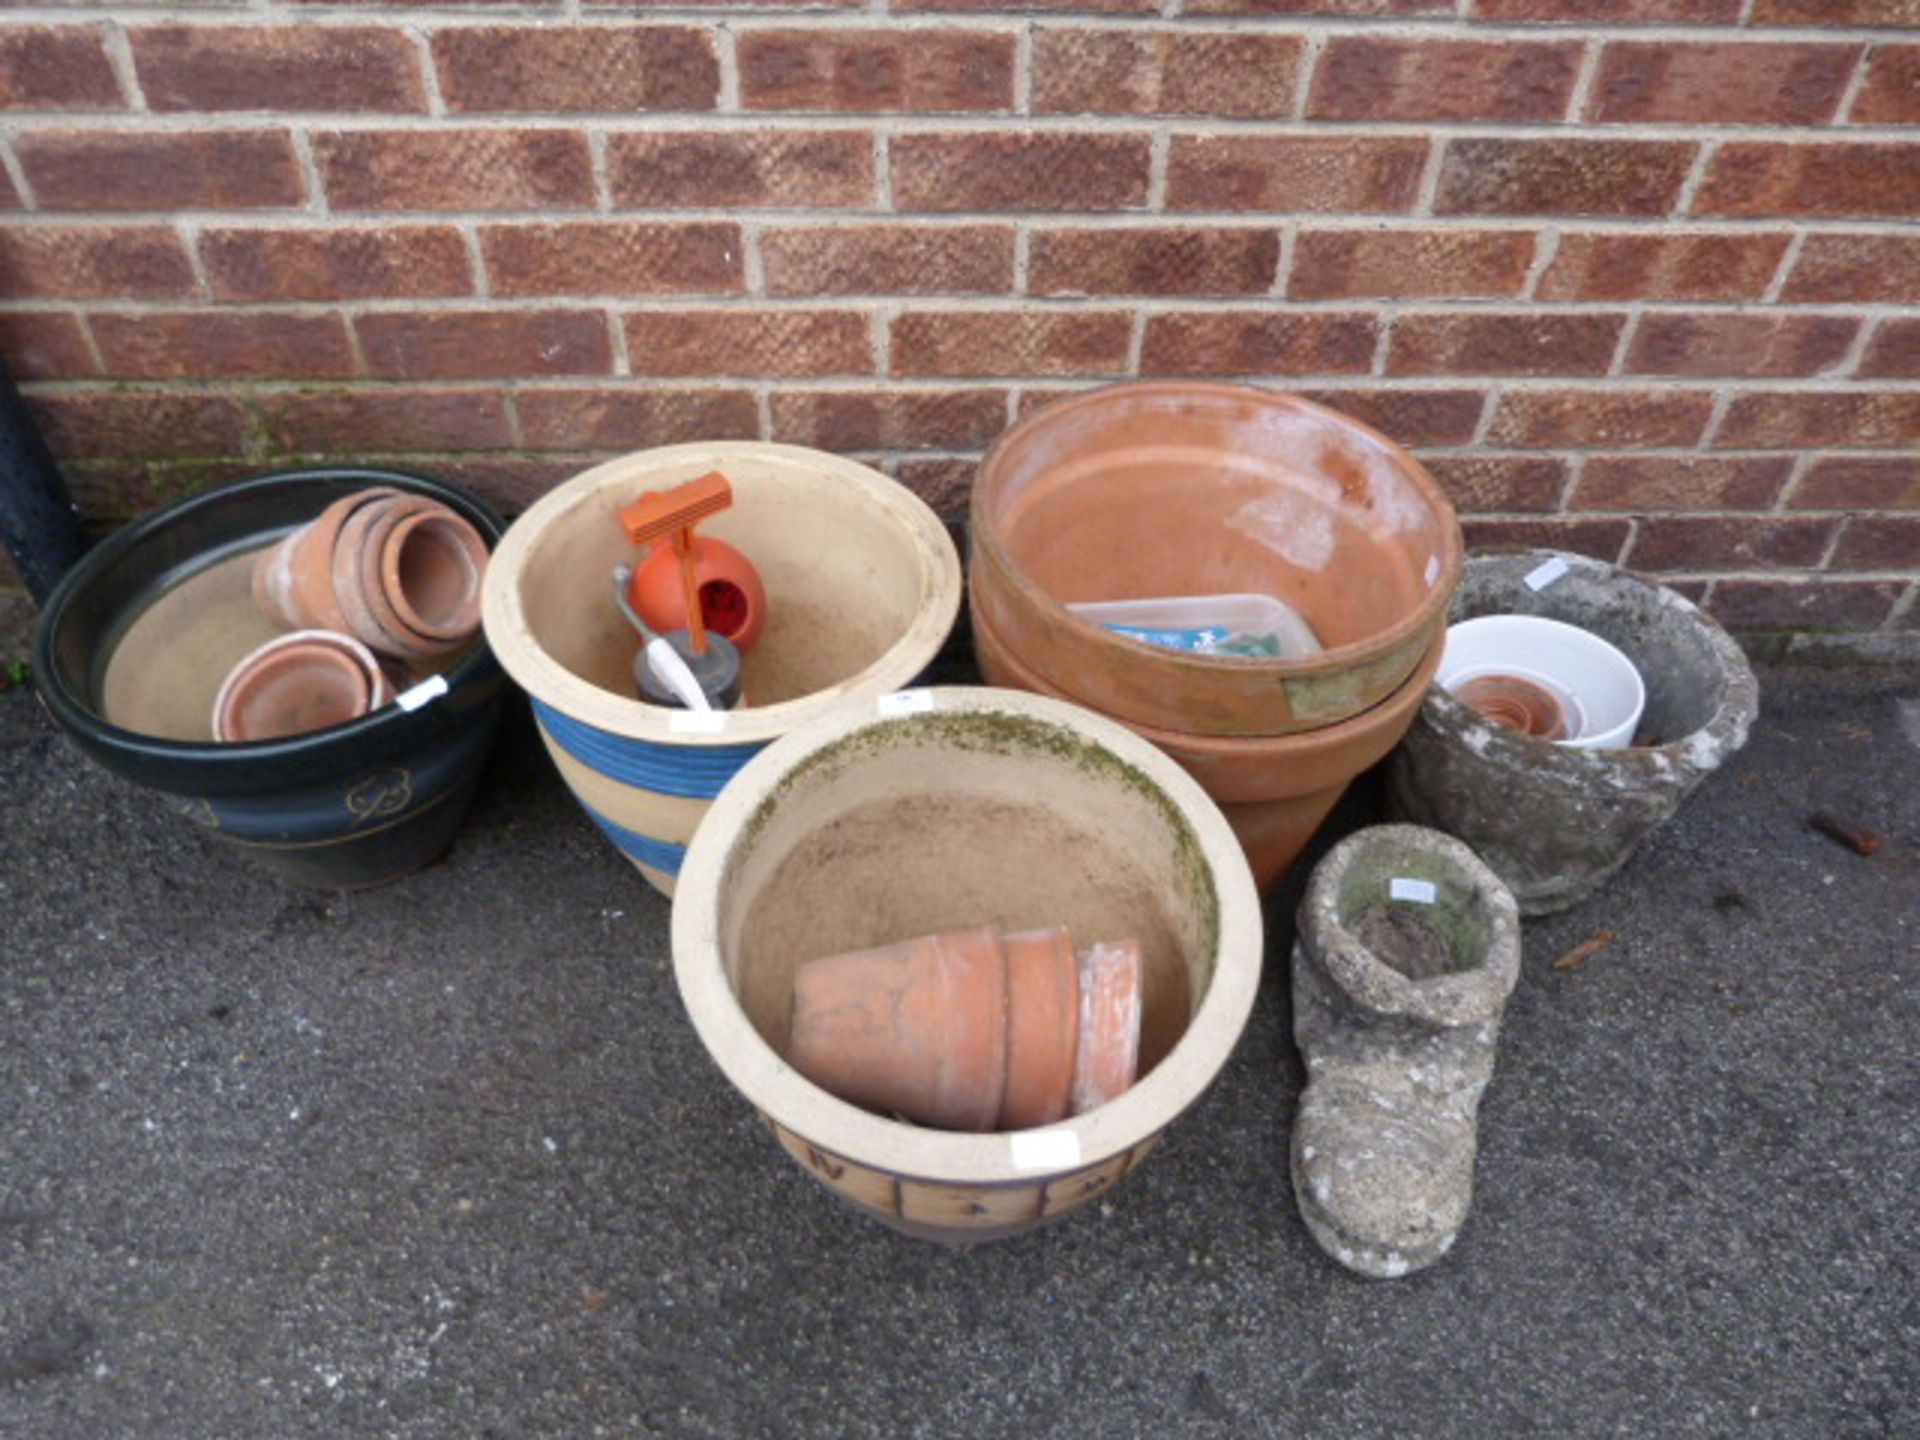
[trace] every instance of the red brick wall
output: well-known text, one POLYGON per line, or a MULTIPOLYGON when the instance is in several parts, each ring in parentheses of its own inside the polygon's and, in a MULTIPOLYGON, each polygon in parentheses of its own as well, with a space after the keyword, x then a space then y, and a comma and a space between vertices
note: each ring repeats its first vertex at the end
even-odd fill
POLYGON ((1459 503, 1473 540, 1548 540, 1677 578, 1740 627, 1920 628, 1920 0, 824 0, 650 7, 572 0, 502 4, 31 4, 1 10, 0 340, 92 514, 114 517, 225 476, 301 458, 388 459, 472 481, 512 507, 601 455, 693 437, 772 437, 866 456, 957 515, 978 452, 1017 414, 1051 394, 1128 375, 1227 376, 1301 390, 1377 424, 1422 454, 1459 503))

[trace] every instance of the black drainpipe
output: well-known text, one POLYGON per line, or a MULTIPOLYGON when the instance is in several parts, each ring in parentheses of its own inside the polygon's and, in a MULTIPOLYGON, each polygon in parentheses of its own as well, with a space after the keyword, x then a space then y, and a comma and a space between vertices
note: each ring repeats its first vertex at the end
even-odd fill
POLYGON ((86 546, 78 515, 54 461, 4 365, 0 363, 0 538, 38 606, 86 546))

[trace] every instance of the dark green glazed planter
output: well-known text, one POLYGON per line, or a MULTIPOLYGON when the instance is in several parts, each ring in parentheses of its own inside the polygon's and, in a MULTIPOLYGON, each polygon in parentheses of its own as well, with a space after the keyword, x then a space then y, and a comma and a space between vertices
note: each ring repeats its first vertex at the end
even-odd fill
POLYGON ((120 530, 81 558, 49 597, 41 618, 35 652, 38 689, 51 715, 85 753, 116 775, 163 795, 179 813, 295 885, 353 889, 387 882, 434 860, 447 849, 471 801, 507 694, 506 679, 483 638, 445 677, 448 691, 410 711, 393 705, 344 725, 270 741, 227 745, 166 739, 122 729, 103 718, 100 701, 107 662, 120 638, 154 600, 216 563, 273 541, 314 517, 335 499, 374 485, 389 486, 429 496, 460 512, 494 545, 505 527, 493 510, 463 491, 416 475, 369 469, 316 469, 264 475, 179 501, 120 530))

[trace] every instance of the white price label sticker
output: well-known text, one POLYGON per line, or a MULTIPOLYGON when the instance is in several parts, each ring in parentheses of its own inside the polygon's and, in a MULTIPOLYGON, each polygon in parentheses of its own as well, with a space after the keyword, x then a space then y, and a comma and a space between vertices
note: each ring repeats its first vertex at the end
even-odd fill
POLYGON ((1396 876, 1390 882, 1390 895, 1392 899, 1430 905, 1436 903, 1437 893, 1435 885, 1430 881, 1396 876))
POLYGON ((1055 1129, 1018 1132, 1009 1137, 1011 1163, 1014 1169, 1024 1172, 1055 1170, 1077 1166, 1082 1158, 1079 1136, 1073 1131, 1055 1129))
POLYGON ((1524 577, 1524 582, 1530 590, 1538 592, 1553 584, 1568 573, 1570 568, 1564 560, 1555 558, 1542 563, 1524 577))
POLYGON ((876 711, 883 717, 891 718, 929 712, 934 709, 934 696, 929 690, 917 689, 890 693, 880 696, 876 702, 876 711))
POLYGON ((1428 588, 1432 587, 1440 572, 1441 565, 1438 555, 1429 557, 1424 570, 1424 582, 1428 588))
POLYGON ((395 702, 402 710, 410 712, 416 710, 427 703, 448 693, 450 688, 444 676, 436 674, 406 690, 397 697, 395 702))
POLYGON ((669 717, 669 727, 672 732, 684 734, 719 734, 725 732, 727 721, 727 712, 715 710, 702 711, 674 710, 669 717))

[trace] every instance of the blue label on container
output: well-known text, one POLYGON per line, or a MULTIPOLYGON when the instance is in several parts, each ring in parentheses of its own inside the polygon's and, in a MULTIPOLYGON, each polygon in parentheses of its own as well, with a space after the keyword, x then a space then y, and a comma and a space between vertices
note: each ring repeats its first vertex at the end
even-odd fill
POLYGON ((1228 628, 1221 626, 1193 628, 1151 628, 1109 623, 1106 627, 1113 632, 1149 643, 1173 649, 1192 652, 1210 651, 1228 639, 1231 633, 1228 628))

